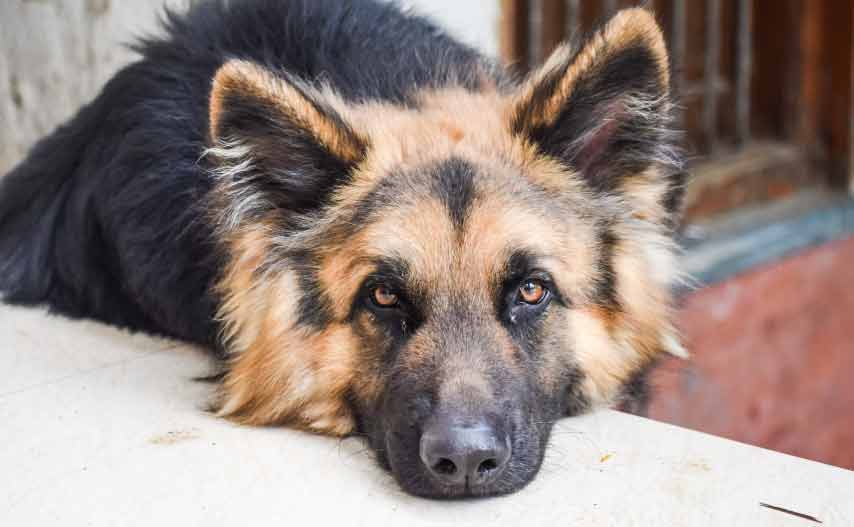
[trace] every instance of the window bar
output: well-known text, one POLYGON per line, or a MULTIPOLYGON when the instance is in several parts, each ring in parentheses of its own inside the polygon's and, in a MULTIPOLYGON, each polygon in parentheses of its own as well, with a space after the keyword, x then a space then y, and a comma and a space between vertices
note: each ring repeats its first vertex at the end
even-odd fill
POLYGON ((721 25, 720 12, 720 0, 706 0, 706 26, 704 68, 703 107, 702 118, 702 123, 705 141, 709 150, 714 151, 717 146, 717 125, 720 40, 721 25))
POLYGON ((617 10, 617 0, 602 0, 602 6, 605 16, 608 17, 612 16, 617 10))
MULTIPOLYGON (((684 64, 686 44, 686 9, 685 0, 672 0, 672 20, 670 42, 673 70, 672 74, 673 86, 673 91, 679 104, 684 104, 682 91, 684 88, 684 64)), ((677 122, 681 125, 683 117, 681 105, 676 111, 677 122)))
POLYGON ((737 10, 737 60, 735 85, 736 93, 736 138, 739 145, 746 143, 750 137, 750 95, 752 64, 752 0, 739 0, 737 10))
POLYGON ((529 33, 528 44, 528 65, 529 69, 533 69, 538 66, 543 58, 543 0, 530 0, 528 28, 529 33))
POLYGON ((851 80, 850 91, 851 97, 849 107, 849 113, 850 115, 848 133, 849 133, 849 157, 848 161, 849 169, 849 192, 854 196, 854 31, 852 31, 851 52, 851 80))
POLYGON ((581 20, 581 11, 580 0, 566 0, 566 39, 576 39, 579 35, 581 20))

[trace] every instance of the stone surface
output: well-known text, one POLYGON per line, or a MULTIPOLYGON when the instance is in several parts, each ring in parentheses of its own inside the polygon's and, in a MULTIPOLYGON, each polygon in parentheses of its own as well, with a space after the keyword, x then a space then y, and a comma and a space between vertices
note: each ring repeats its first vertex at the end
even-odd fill
POLYGON ((4 123, 0 144, 0 177, 20 160, 35 141, 72 116, 79 106, 94 97, 111 75, 135 56, 123 44, 155 30, 157 17, 164 5, 184 6, 189 0, 142 1, 118 0, 5 0, 0 3, 0 123, 4 123))
POLYGON ((759 505, 765 503, 813 516, 829 525, 854 525, 854 473, 656 422, 611 411, 561 421, 556 428, 542 471, 533 483, 517 494, 496 499, 448 502, 428 501, 403 494, 359 439, 336 440, 278 428, 241 428, 206 414, 202 409, 210 394, 210 386, 192 379, 209 371, 207 360, 198 350, 169 341, 128 334, 91 322, 72 322, 31 309, 0 307, 0 523, 10 526, 155 525, 372 525, 491 525, 654 526, 699 525, 803 526, 812 524, 792 515, 759 505))
POLYGON ((765 266, 689 295, 681 312, 681 325, 692 359, 688 362, 672 361, 663 365, 653 377, 654 395, 650 414, 653 418, 799 456, 854 469, 854 237, 816 248, 772 265, 765 266))

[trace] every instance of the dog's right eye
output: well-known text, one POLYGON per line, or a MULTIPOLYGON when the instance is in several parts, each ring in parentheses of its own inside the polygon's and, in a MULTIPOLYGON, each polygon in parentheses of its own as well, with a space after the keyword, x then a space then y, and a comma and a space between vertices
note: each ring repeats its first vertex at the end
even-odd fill
POLYGON ((370 299, 375 306, 382 308, 389 308, 396 307, 399 302, 399 296, 386 286, 378 286, 373 289, 370 294, 370 299))
POLYGON ((519 287, 518 294, 520 303, 535 305, 543 301, 548 292, 543 283, 538 280, 527 280, 519 287))

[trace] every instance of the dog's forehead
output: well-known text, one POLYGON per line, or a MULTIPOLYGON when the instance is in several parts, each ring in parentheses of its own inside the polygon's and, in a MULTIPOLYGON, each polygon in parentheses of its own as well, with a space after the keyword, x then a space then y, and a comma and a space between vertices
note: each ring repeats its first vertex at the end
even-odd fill
POLYGON ((561 275, 569 268, 581 270, 574 274, 582 279, 586 269, 592 268, 595 239, 592 227, 575 218, 559 200, 550 199, 546 193, 509 168, 488 165, 459 157, 452 157, 442 161, 391 173, 384 178, 361 206, 362 246, 370 259, 393 259, 404 262, 411 279, 432 290, 444 287, 456 287, 462 279, 471 289, 488 293, 505 271, 513 254, 525 253, 536 257, 540 264, 561 275))

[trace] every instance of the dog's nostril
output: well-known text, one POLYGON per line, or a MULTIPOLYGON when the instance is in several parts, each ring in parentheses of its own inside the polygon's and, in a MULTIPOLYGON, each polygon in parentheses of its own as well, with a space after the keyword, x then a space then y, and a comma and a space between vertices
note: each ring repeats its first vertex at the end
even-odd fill
POLYGON ((461 426, 441 420, 437 420, 427 425, 420 441, 420 456, 426 470, 435 478, 444 485, 457 488, 468 488, 483 487, 499 478, 511 455, 511 446, 509 437, 498 428, 484 423, 473 426, 461 426))
POLYGON ((457 467, 455 463, 451 460, 446 458, 441 458, 432 468, 436 473, 444 475, 453 475, 457 471, 457 467))
POLYGON ((496 459, 492 458, 481 462, 477 469, 478 475, 485 475, 490 472, 498 468, 498 463, 496 459))

